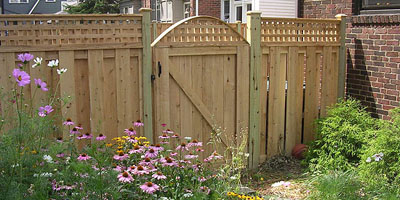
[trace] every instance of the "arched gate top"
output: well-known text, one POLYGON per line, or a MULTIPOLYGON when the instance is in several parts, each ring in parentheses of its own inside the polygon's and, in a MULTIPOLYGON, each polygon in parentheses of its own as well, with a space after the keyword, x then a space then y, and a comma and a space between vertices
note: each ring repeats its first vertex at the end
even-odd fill
POLYGON ((241 44, 249 44, 244 37, 228 24, 221 20, 217 18, 208 16, 196 16, 184 19, 176 23, 170 27, 157 37, 151 45, 152 47, 159 46, 169 46, 167 47, 176 46, 218 46, 222 45, 227 46, 235 46, 241 44))

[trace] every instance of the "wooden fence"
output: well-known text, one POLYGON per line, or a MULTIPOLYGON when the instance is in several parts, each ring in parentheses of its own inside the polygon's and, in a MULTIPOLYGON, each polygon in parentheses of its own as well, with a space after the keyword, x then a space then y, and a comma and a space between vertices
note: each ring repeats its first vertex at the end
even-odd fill
MULTIPOLYGON (((279 154, 289 154, 294 144, 311 141, 315 131, 314 120, 326 114, 326 107, 336 102, 337 97, 343 96, 344 80, 344 19, 333 20, 262 18, 258 12, 248 12, 248 24, 227 24, 218 19, 210 17, 193 17, 174 24, 150 24, 150 10, 142 9, 140 15, 30 15, 0 16, 0 85, 7 90, 13 88, 13 80, 8 76, 19 61, 15 58, 19 53, 28 52, 44 59, 43 63, 56 59, 60 59, 60 67, 67 68, 68 72, 59 76, 55 70, 44 66, 27 70, 33 78, 43 77, 54 89, 60 80, 58 95, 71 97, 72 101, 60 110, 63 118, 70 118, 83 125, 87 132, 107 134, 110 138, 124 134, 123 130, 130 127, 132 121, 141 120, 147 125, 140 133, 156 143, 162 128, 160 123, 166 123, 168 127, 182 135, 209 141, 211 131, 225 130, 230 140, 248 128, 249 140, 250 166, 255 167, 266 158, 279 154)), ((33 100, 37 105, 46 103, 45 96, 38 93, 33 100)), ((24 90, 27 96, 34 96, 34 82, 24 90)), ((206 153, 211 152, 211 147, 206 147, 206 153)), ((233 141, 224 141, 226 146, 233 141)), ((2 102, 2 111, 6 110, 2 102)))

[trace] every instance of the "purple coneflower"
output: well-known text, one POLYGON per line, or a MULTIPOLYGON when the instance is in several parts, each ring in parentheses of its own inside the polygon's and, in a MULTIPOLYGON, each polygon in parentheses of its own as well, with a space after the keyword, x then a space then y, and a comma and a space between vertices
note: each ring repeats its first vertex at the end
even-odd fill
POLYGON ((138 127, 144 126, 144 122, 143 124, 140 120, 135 121, 137 122, 133 122, 133 126, 138 127))
POLYGON ((170 157, 164 157, 166 158, 161 158, 162 166, 177 166, 178 164, 170 157))
POLYGON ((85 153, 81 154, 80 154, 78 158, 78 160, 83 161, 90 160, 88 159, 92 158, 85 153))
POLYGON ((136 131, 131 127, 132 128, 126 129, 123 131, 129 136, 131 136, 136 135, 136 131))
POLYGON ((55 110, 51 107, 53 106, 47 105, 43 107, 40 107, 39 110, 38 114, 40 117, 44 117, 46 116, 53 111, 55 110))
POLYGON ((194 140, 191 142, 186 146, 191 147, 197 146, 200 147, 202 146, 202 142, 198 142, 197 140, 194 140))
POLYGON ((143 166, 139 165, 133 170, 133 174, 138 175, 150 174, 149 173, 149 171, 143 166))
POLYGON ((134 180, 132 176, 126 171, 124 171, 124 172, 118 175, 118 180, 121 182, 126 183, 130 183, 134 180))
POLYGON ((121 172, 123 171, 123 168, 120 166, 115 166, 113 169, 114 171, 121 172))
POLYGON ((83 130, 82 125, 81 124, 78 124, 78 126, 74 127, 78 130, 83 130))
POLYGON ((31 60, 35 58, 34 57, 32 54, 26 53, 22 53, 24 54, 19 54, 18 56, 18 60, 19 60, 25 64, 31 60))
POLYGON ((97 138, 96 136, 96 140, 98 141, 101 141, 106 139, 106 136, 102 134, 99 134, 97 138))
POLYGON ((177 155, 179 153, 175 152, 174 152, 169 154, 171 155, 169 156, 173 157, 177 155))
POLYGON ((168 135, 164 133, 164 134, 158 137, 161 139, 168 139, 170 137, 168 135))
POLYGON ((198 181, 201 182, 205 182, 207 179, 204 177, 202 176, 198 178, 198 181))
POLYGON ((136 167, 137 166, 133 165, 129 167, 128 166, 127 171, 132 173, 135 169, 136 167))
POLYGON ((79 140, 84 139, 84 137, 82 134, 76 137, 78 138, 75 138, 79 140))
POLYGON ((93 137, 92 134, 88 133, 86 133, 83 135, 83 139, 91 139, 93 137))
POLYGON ((159 151, 163 151, 164 149, 160 144, 156 144, 154 147, 155 150, 159 151))
POLYGON ((196 151, 199 152, 204 152, 204 149, 200 148, 197 148, 196 151))
POLYGON ((158 180, 166 179, 166 176, 161 173, 162 172, 158 172, 154 174, 153 173, 152 177, 158 180))
POLYGON ((24 87, 26 85, 30 84, 30 78, 29 74, 28 74, 24 71, 19 70, 21 69, 14 69, 13 71, 13 75, 15 79, 19 86, 24 87))
POLYGON ((64 123, 63 121, 63 125, 69 126, 74 125, 74 122, 69 118, 68 117, 64 123))
POLYGON ((116 160, 120 160, 121 161, 126 159, 130 156, 127 154, 123 154, 125 153, 121 151, 118 155, 114 155, 113 159, 114 158, 116 160))
POLYGON ((139 145, 135 145, 132 150, 131 149, 128 153, 130 154, 137 153, 142 153, 143 151, 143 150, 139 145))
POLYGON ((56 139, 57 142, 62 143, 63 141, 63 137, 62 136, 58 136, 56 139))
POLYGON ((179 138, 179 135, 177 134, 175 134, 170 137, 172 138, 179 138))
POLYGON ((75 127, 71 129, 70 132, 72 134, 80 134, 79 130, 75 127))
POLYGON ((186 144, 187 143, 182 142, 181 145, 180 145, 175 149, 178 150, 184 151, 187 150, 188 151, 189 150, 186 144))
POLYGON ((153 194, 155 191, 159 190, 159 186, 151 182, 146 182, 146 183, 140 186, 140 187, 143 191, 144 192, 149 194, 153 194))
POLYGON ((201 185, 200 190, 208 195, 210 193, 210 189, 206 186, 202 186, 201 185))
POLYGON ((191 153, 189 154, 184 156, 185 159, 194 159, 198 157, 198 155, 195 155, 191 153))
POLYGON ((158 155, 158 151, 152 148, 151 148, 145 153, 145 157, 147 157, 152 158, 157 156, 158 155))
POLYGON ((145 166, 151 166, 153 164, 152 160, 148 157, 147 157, 139 163, 140 165, 145 166))
POLYGON ((173 130, 167 129, 163 131, 163 133, 172 134, 175 132, 171 131, 173 130))
POLYGON ((40 79, 34 79, 35 85, 43 91, 48 91, 48 88, 46 88, 47 84, 40 79))

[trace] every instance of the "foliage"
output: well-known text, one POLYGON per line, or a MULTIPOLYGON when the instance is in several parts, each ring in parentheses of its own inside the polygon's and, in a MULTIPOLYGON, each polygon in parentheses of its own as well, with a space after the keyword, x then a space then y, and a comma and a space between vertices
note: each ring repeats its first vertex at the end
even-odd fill
POLYGON ((84 0, 84 1, 75 6, 67 6, 67 12, 71 14, 101 14, 116 13, 120 13, 119 8, 120 0, 84 0))
MULTIPOLYGON (((25 71, 34 55, 22 54, 18 57, 22 63, 18 68, 14 69, 13 75, 9 77, 15 80, 15 86, 13 91, 0 93, 10 104, 2 114, 0 144, 0 152, 2 156, 0 160, 0 199, 220 199, 226 198, 226 191, 233 191, 237 182, 229 178, 244 168, 247 157, 244 153, 247 142, 247 134, 242 142, 236 146, 227 148, 232 159, 222 163, 221 168, 215 166, 224 160, 224 156, 215 151, 208 155, 204 155, 203 143, 189 138, 182 138, 171 130, 165 129, 159 137, 160 144, 152 144, 144 137, 137 136, 136 130, 144 124, 139 121, 133 122, 132 127, 124 130, 124 136, 111 139, 112 143, 106 143, 106 135, 100 134, 95 136, 91 133, 86 132, 81 126, 66 118, 62 125, 56 125, 57 115, 52 106, 59 108, 66 104, 65 100, 57 96, 58 84, 49 99, 44 101, 45 105, 41 106, 35 105, 30 98, 24 98, 25 86, 31 84, 31 77, 25 71), (65 133, 64 138, 60 136, 61 131, 65 133), (78 148, 77 140, 80 144, 83 148, 78 148)), ((52 91, 45 82, 34 77, 36 88, 34 93, 52 91)), ((58 60, 49 61, 48 66, 62 76, 67 70, 58 67, 58 60)), ((213 144, 217 146, 221 141, 218 134, 214 134, 213 144)), ((41 59, 37 58, 30 72, 41 65, 41 59)))
POLYGON ((317 121, 317 128, 316 140, 311 143, 307 152, 306 155, 305 163, 309 165, 309 169, 314 172, 323 172, 331 170, 340 170, 345 171, 354 168, 359 163, 364 146, 371 138, 375 130, 379 128, 380 122, 372 117, 361 107, 359 102, 352 99, 342 100, 333 107, 328 110, 326 117, 317 121))
POLYGON ((324 199, 347 200, 357 200, 366 198, 362 194, 362 182, 358 179, 357 174, 353 171, 342 172, 338 171, 330 171, 325 174, 316 176, 312 181, 313 191, 309 197, 309 199, 317 199, 315 200, 324 199))
POLYGON ((383 127, 375 133, 374 137, 369 141, 367 146, 364 150, 361 159, 359 168, 360 175, 365 182, 375 187, 382 186, 380 187, 398 186, 391 189, 397 190, 400 193, 400 120, 400 108, 392 109, 392 121, 385 121, 383 127))

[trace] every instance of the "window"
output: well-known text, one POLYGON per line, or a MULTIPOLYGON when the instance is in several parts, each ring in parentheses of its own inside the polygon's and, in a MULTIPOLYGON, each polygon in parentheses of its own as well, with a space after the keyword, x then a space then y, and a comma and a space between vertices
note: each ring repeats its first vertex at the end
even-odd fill
POLYGON ((242 21, 242 6, 237 6, 236 9, 236 21, 242 21))
POLYGON ((400 13, 400 1, 398 0, 360 0, 361 2, 360 7, 359 5, 360 10, 360 14, 375 14, 394 13, 400 13))
POLYGON ((124 14, 128 14, 128 7, 125 7, 124 10, 124 14))
POLYGON ((45 0, 45 2, 51 3, 56 2, 56 0, 45 0))
POLYGON ((228 22, 229 20, 229 18, 230 14, 229 16, 230 10, 230 1, 228 0, 224 0, 223 9, 224 9, 223 16, 224 21, 228 22))
POLYGON ((185 1, 183 10, 184 16, 184 18, 186 18, 190 17, 190 2, 186 2, 185 1))
POLYGON ((29 3, 29 0, 9 0, 9 3, 29 3))
POLYGON ((251 4, 247 4, 247 11, 251 11, 252 9, 252 4, 250 3, 251 4))

